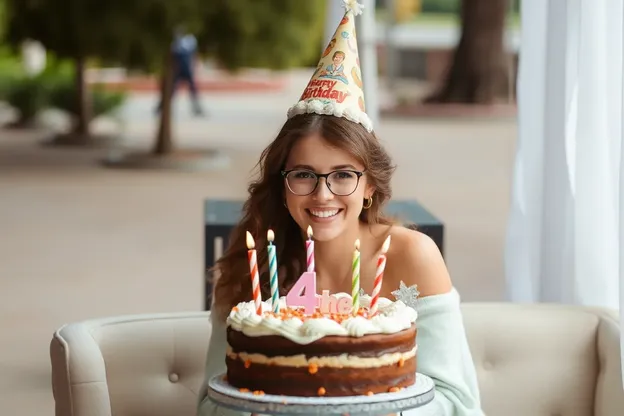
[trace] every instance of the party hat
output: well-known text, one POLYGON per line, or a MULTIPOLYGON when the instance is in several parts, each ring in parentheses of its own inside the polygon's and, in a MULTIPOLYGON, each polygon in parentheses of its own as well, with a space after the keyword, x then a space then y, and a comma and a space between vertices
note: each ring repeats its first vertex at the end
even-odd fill
POLYGON ((313 113, 343 117, 364 126, 368 131, 372 131, 372 122, 366 113, 355 26, 355 16, 361 14, 363 6, 355 0, 342 0, 345 8, 345 13, 334 34, 322 55, 316 69, 298 102, 288 110, 288 118, 307 113, 313 113))

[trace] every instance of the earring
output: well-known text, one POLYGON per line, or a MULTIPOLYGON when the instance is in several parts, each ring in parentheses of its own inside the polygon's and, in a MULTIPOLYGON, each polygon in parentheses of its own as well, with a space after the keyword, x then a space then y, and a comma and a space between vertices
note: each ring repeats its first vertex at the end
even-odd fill
POLYGON ((372 194, 369 198, 365 198, 363 207, 364 209, 368 209, 372 206, 373 200, 372 194))

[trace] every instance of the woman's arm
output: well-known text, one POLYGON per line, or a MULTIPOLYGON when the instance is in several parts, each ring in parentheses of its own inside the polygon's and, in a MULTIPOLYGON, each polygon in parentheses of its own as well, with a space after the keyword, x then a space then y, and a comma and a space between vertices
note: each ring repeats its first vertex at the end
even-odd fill
POLYGON ((400 245, 394 261, 400 261, 401 267, 392 274, 409 286, 417 285, 420 295, 417 304, 418 317, 417 321, 418 367, 417 371, 432 378, 435 384, 436 395, 433 402, 421 408, 403 412, 404 416, 429 414, 439 416, 451 415, 458 416, 482 416, 479 389, 475 369, 466 336, 461 312, 459 295, 453 287, 445 264, 438 248, 430 238, 420 233, 406 230, 399 238, 393 241, 400 240, 400 245))

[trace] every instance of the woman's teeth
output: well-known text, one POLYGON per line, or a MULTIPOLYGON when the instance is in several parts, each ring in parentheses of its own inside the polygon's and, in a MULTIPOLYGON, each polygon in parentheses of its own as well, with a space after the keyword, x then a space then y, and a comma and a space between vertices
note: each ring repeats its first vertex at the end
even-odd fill
POLYGON ((339 210, 340 209, 324 210, 315 210, 311 209, 310 212, 313 216, 321 218, 327 218, 332 217, 338 214, 339 210))

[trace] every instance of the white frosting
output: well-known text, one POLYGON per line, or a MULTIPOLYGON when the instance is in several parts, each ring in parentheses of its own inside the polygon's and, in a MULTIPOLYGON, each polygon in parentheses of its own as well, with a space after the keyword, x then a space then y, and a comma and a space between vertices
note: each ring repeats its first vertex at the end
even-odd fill
MULTIPOLYGON (((240 303, 231 311, 226 324, 250 337, 279 335, 299 344, 308 344, 326 336, 336 335, 341 336, 361 337, 368 334, 393 334, 409 328, 417 319, 417 311, 400 301, 394 302, 386 298, 378 298, 378 313, 370 319, 362 316, 349 316, 340 323, 327 317, 314 318, 310 317, 303 321, 298 318, 289 318, 284 320, 264 312, 271 312, 272 308, 269 301, 262 302, 263 315, 256 315, 254 301, 240 303)), ((370 305, 370 296, 365 295, 360 298, 360 306, 366 308, 370 305)), ((286 306, 285 297, 281 297, 280 304, 283 310, 286 306)), ((338 293, 335 297, 350 296, 344 293, 338 293)))
POLYGON ((297 115, 312 113, 323 115, 332 115, 338 117, 343 117, 353 122, 358 123, 365 127, 368 132, 372 132, 373 128, 372 121, 366 113, 358 109, 350 106, 342 105, 332 102, 327 102, 315 99, 309 99, 300 101, 288 109, 287 118, 291 118, 297 115))

